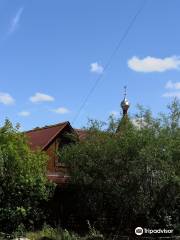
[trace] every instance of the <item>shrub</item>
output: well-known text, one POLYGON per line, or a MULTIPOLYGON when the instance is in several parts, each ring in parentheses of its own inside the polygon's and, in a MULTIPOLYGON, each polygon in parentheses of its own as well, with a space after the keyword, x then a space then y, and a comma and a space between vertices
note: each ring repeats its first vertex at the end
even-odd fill
POLYGON ((5 125, 0 130, 0 221, 1 231, 7 232, 11 232, 17 229, 18 226, 23 223, 25 227, 32 227, 42 223, 45 219, 45 205, 49 198, 53 189, 53 187, 48 181, 46 177, 46 165, 47 157, 41 151, 32 152, 29 148, 24 134, 19 132, 18 128, 14 128, 10 122, 11 121, 6 120, 5 125))
POLYGON ((67 146, 61 153, 61 161, 68 166, 71 177, 71 183, 77 186, 76 193, 69 204, 74 207, 72 214, 76 217, 76 221, 89 219, 98 228, 104 231, 119 231, 122 233, 130 235, 134 230, 137 225, 143 226, 164 227, 172 227, 178 230, 178 226, 180 222, 180 152, 180 104, 177 100, 169 108, 171 113, 153 118, 151 112, 142 108, 137 115, 136 122, 136 126, 125 124, 115 124, 120 126, 119 132, 115 133, 114 128, 111 123, 107 129, 99 129, 100 124, 93 123, 87 130, 89 135, 86 140, 80 142, 75 145, 67 146))

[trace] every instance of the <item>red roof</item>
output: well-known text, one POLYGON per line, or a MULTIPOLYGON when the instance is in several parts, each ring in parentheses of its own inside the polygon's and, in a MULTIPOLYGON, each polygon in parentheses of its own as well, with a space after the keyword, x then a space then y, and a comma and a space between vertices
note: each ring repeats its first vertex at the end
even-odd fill
POLYGON ((34 150, 38 148, 41 150, 44 150, 57 135, 68 125, 70 125, 70 123, 68 122, 65 122, 54 125, 46 126, 42 128, 36 128, 32 130, 25 132, 26 135, 28 139, 31 149, 34 150))
POLYGON ((82 140, 86 139, 87 135, 88 135, 87 130, 77 129, 74 130, 76 131, 78 135, 80 140, 82 140))
MULTIPOLYGON (((53 125, 46 126, 41 128, 36 128, 29 131, 26 131, 25 134, 27 136, 29 145, 32 150, 34 150, 38 148, 41 150, 44 150, 53 140, 67 125, 71 126, 69 122, 67 121, 68 122, 64 122, 53 125)), ((78 135, 80 140, 84 140, 87 136, 87 132, 86 130, 78 129, 74 129, 77 134, 78 135)))

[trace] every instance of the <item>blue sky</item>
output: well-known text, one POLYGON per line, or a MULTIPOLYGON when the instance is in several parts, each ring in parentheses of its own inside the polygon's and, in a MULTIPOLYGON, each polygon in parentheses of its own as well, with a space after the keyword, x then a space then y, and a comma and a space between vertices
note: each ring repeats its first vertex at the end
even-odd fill
POLYGON ((159 112, 165 111, 167 104, 176 96, 180 98, 180 31, 179 27, 180 17, 179 11, 180 7, 180 0, 159 0, 155 1, 149 0, 134 24, 119 50, 112 60, 108 69, 104 72, 104 67, 119 41, 126 30, 132 18, 142 4, 143 0, 52 0, 0 0, 0 7, 0 118, 1 124, 7 116, 14 123, 19 122, 23 129, 30 129, 34 127, 52 124, 67 120, 71 122, 75 117, 82 102, 100 75, 101 80, 72 126, 78 127, 85 126, 88 117, 106 121, 111 111, 118 115, 120 111, 120 102, 123 97, 123 86, 128 85, 128 97, 131 103, 130 114, 134 115, 138 103, 150 108, 155 115, 159 112))

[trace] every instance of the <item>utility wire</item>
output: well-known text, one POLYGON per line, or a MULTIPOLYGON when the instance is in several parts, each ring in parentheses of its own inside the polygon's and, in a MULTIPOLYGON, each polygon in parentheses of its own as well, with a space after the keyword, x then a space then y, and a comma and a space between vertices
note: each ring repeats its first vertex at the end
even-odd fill
MULTIPOLYGON (((110 56, 107 62, 104 66, 103 73, 108 69, 114 57, 118 51, 121 46, 121 45, 128 35, 128 34, 133 26, 138 17, 143 10, 148 0, 144 0, 141 5, 140 7, 132 18, 124 33, 116 46, 114 50, 110 56)), ((72 122, 74 124, 78 118, 82 110, 87 102, 89 98, 92 94, 96 88, 101 79, 102 79, 103 75, 103 74, 98 76, 94 84, 88 93, 83 100, 82 103, 79 108, 72 122)))

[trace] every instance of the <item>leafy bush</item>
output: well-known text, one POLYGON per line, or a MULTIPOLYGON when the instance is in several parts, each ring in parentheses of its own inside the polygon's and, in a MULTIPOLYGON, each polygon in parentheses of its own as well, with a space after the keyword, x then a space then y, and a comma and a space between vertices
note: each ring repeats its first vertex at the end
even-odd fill
POLYGON ((76 221, 90 219, 93 224, 104 231, 119 231, 129 235, 137 225, 143 226, 166 227, 172 227, 177 229, 180 222, 180 118, 180 103, 175 100, 169 108, 169 114, 163 115, 153 118, 151 112, 142 108, 133 121, 136 125, 124 123, 130 119, 123 119, 123 124, 120 124, 112 119, 106 130, 100 128, 101 124, 92 123, 88 129, 88 136, 86 140, 71 146, 67 146, 61 153, 61 160, 68 166, 71 177, 71 183, 77 187, 75 196, 69 205, 74 207, 72 214, 76 217, 76 221), (119 124, 118 132, 114 132, 119 124))
POLYGON ((19 132, 18 129, 13 127, 10 121, 6 120, 5 125, 0 130, 0 221, 1 231, 8 232, 13 232, 22 222, 25 227, 37 226, 45 220, 44 208, 46 203, 50 196, 53 186, 48 181, 46 177, 46 165, 47 157, 41 151, 32 152, 29 148, 24 134, 19 132))

